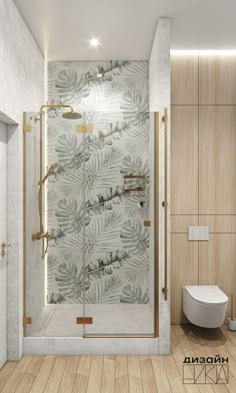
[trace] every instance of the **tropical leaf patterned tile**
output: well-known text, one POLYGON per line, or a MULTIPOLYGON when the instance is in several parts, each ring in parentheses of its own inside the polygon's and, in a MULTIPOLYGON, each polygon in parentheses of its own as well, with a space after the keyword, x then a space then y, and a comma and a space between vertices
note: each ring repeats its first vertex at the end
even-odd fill
MULTIPOLYGON (((82 119, 72 122, 63 118, 61 109, 49 111, 46 147, 48 166, 54 165, 47 180, 47 203, 48 229, 51 235, 47 260, 47 303, 52 304, 84 303, 91 304, 107 304, 116 303, 145 304, 149 303, 149 229, 143 226, 143 221, 149 218, 149 124, 148 91, 148 61, 108 61, 100 62, 84 61, 56 62, 50 61, 48 65, 48 80, 49 102, 69 104, 82 113, 82 119), (145 183, 145 190, 132 193, 126 192, 124 186, 124 175, 143 176, 145 183), (91 126, 92 132, 76 132, 78 126, 87 126, 91 126)), ((138 180, 133 180, 134 184, 139 187, 138 180)))

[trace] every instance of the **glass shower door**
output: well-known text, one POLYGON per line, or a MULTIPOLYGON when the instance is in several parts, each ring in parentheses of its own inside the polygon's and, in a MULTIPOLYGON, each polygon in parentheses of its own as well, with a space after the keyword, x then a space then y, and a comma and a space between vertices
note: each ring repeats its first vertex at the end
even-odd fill
POLYGON ((84 135, 84 146, 86 157, 84 168, 84 210, 86 219, 84 221, 84 238, 85 316, 91 318, 90 323, 85 325, 85 337, 96 336, 153 336, 155 331, 155 322, 154 279, 155 275, 153 233, 153 187, 153 146, 150 140, 153 136, 153 116, 149 117, 149 113, 128 111, 124 113, 100 113, 94 114, 92 130, 84 135))
POLYGON ((66 246, 70 234, 80 227, 80 217, 73 215, 76 210, 75 202, 71 202, 68 197, 70 188, 69 179, 75 167, 81 165, 80 155, 77 151, 75 145, 80 152, 83 135, 75 133, 75 122, 64 118, 54 110, 47 114, 43 114, 41 119, 37 113, 24 114, 24 205, 24 335, 38 337, 80 337, 84 335, 83 325, 77 324, 77 318, 84 315, 83 293, 82 259, 80 254, 70 255, 66 246), (73 147, 68 150, 71 142, 73 147))

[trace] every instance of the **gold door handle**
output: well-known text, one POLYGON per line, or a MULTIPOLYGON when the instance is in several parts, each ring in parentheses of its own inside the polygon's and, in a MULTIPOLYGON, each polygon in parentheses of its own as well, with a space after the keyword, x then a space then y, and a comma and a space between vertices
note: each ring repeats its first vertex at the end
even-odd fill
POLYGON ((11 247, 11 245, 9 242, 8 244, 4 242, 2 242, 1 245, 1 250, 2 248, 1 255, 3 257, 4 257, 6 253, 5 250, 7 247, 11 247))
POLYGON ((168 286, 167 278, 168 260, 168 254, 167 256, 168 250, 168 210, 167 212, 168 206, 168 152, 168 128, 167 130, 168 122, 168 117, 167 108, 165 108, 164 111, 164 115, 162 118, 162 120, 164 124, 164 202, 163 200, 162 205, 165 209, 164 214, 164 232, 165 230, 164 237, 164 286, 162 290, 162 291, 164 295, 164 300, 167 301, 168 290, 167 286, 168 286))

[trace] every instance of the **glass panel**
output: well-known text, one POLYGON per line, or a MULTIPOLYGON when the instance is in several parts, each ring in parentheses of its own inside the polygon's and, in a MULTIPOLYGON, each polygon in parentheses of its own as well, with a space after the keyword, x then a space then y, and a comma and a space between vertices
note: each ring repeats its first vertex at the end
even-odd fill
POLYGON ((100 113, 96 115, 92 131, 85 136, 85 150, 86 154, 84 182, 86 215, 85 226, 85 276, 86 280, 85 293, 85 316, 93 318, 93 324, 85 326, 85 336, 96 335, 141 336, 154 334, 154 272, 153 255, 150 251, 152 243, 151 226, 146 226, 153 216, 150 210, 150 173, 152 169, 152 153, 149 143, 150 131, 149 112, 140 112, 127 111, 116 113, 100 113))
POLYGON ((74 256, 73 260, 66 250, 67 240, 66 234, 79 229, 81 216, 76 216, 76 204, 68 199, 68 190, 65 184, 70 174, 66 173, 72 166, 70 159, 76 164, 80 159, 80 155, 76 149, 81 143, 83 135, 75 132, 75 122, 62 119, 61 112, 62 111, 49 111, 48 116, 43 115, 41 120, 42 128, 40 133, 40 115, 27 114, 26 124, 32 126, 32 131, 25 134, 26 154, 25 186, 26 208, 26 286, 25 290, 26 316, 31 318, 31 324, 27 324, 26 331, 26 336, 83 336, 83 325, 76 324, 76 317, 83 317, 83 303, 80 286, 83 285, 83 278, 78 267, 82 260, 80 254, 74 256), (46 238, 37 240, 37 236, 49 233, 48 244, 46 238), (42 153, 42 174, 40 174, 40 148, 42 153), (42 210, 40 213, 40 189, 42 193, 42 210), (76 302, 69 301, 74 297, 76 298, 76 302), (42 227, 40 223, 40 215, 42 219, 42 227), (33 233, 36 239, 32 240, 33 233))

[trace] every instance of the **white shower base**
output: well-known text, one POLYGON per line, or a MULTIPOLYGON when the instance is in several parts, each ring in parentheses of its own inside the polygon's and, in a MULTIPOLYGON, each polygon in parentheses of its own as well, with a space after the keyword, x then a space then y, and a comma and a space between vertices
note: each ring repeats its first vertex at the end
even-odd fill
POLYGON ((59 337, 28 337, 23 339, 23 353, 26 355, 155 355, 159 354, 159 338, 97 338, 59 337))
POLYGON ((23 340, 23 348, 24 354, 33 355, 71 355, 82 354, 86 355, 111 354, 159 354, 159 338, 143 337, 142 336, 154 334, 154 313, 150 305, 109 304, 111 305, 86 305, 86 316, 93 317, 93 324, 85 326, 85 335, 120 335, 124 337, 89 337, 83 338, 83 326, 75 324, 76 316, 82 316, 82 305, 47 305, 37 319, 33 320, 33 324, 27 326, 27 336, 23 340), (142 337, 125 337, 125 336, 136 335, 142 337))
POLYGON ((85 316, 93 318, 93 324, 85 326, 83 332, 83 325, 76 325, 76 317, 83 317, 83 306, 80 304, 63 304, 59 305, 46 305, 40 314, 32 317, 32 325, 27 325, 27 337, 72 337, 77 338, 82 336, 93 335, 102 336, 106 335, 125 336, 135 335, 136 336, 150 336, 154 334, 154 311, 150 304, 86 304, 85 309, 85 316))

